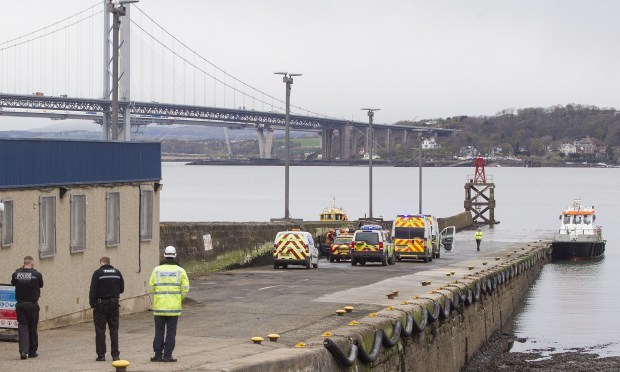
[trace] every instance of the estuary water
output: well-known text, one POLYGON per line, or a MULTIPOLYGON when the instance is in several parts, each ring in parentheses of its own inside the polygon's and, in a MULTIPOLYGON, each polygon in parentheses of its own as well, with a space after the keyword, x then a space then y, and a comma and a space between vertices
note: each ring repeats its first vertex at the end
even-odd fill
MULTIPOLYGON (((483 244, 510 244, 551 238, 559 226, 558 214, 576 198, 581 198, 585 204, 596 206, 598 224, 603 225, 603 235, 607 242, 605 257, 596 261, 555 263, 546 265, 525 299, 522 309, 514 320, 514 333, 528 341, 513 345, 513 352, 540 349, 556 352, 577 348, 581 348, 607 356, 620 356, 620 317, 616 314, 620 303, 620 228, 616 223, 620 222, 619 168, 511 168, 489 167, 485 173, 495 181, 495 218, 501 222, 492 228, 485 227, 483 244)), ((182 163, 164 163, 161 197, 161 220, 183 222, 218 221, 267 221, 271 218, 284 216, 284 168, 263 166, 189 166, 182 163)), ((328 167, 290 167, 290 210, 291 217, 317 221, 322 209, 329 206, 335 197, 336 205, 343 207, 351 219, 362 217, 369 213, 368 167, 328 167)), ((418 168, 373 167, 373 215, 391 219, 398 213, 417 213, 419 205, 418 168)), ((422 212, 440 217, 454 215, 463 211, 464 185, 474 172, 474 167, 461 168, 424 168, 422 174, 422 212)), ((473 241, 473 231, 457 233, 457 243, 473 241)), ((454 250, 475 248, 473 244, 462 244, 454 250)))

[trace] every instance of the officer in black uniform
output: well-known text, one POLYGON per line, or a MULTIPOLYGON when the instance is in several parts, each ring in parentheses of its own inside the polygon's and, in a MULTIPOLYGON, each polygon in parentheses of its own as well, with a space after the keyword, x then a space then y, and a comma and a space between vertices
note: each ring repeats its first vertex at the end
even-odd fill
POLYGON ((20 359, 37 358, 38 342, 37 326, 39 319, 39 309, 38 300, 40 296, 40 290, 43 286, 43 279, 41 273, 34 269, 34 259, 30 256, 26 256, 23 261, 23 266, 15 271, 12 276, 11 283, 15 287, 16 307, 16 312, 18 324, 19 345, 20 359))
POLYGON ((106 345, 105 339, 106 323, 109 328, 111 347, 111 355, 114 361, 119 360, 120 354, 118 344, 119 312, 119 294, 124 292, 124 281, 121 272, 110 264, 110 257, 103 257, 99 260, 100 268, 93 273, 90 287, 89 296, 90 307, 94 309, 93 316, 96 334, 96 350, 97 356, 96 361, 105 361, 106 345))

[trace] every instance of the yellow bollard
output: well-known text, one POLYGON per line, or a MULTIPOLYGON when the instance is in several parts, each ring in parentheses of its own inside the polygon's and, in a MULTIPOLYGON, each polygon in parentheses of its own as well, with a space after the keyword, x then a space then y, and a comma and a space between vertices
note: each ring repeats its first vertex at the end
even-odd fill
POLYGON ((112 366, 115 368, 117 372, 125 372, 127 367, 130 365, 130 362, 126 360, 118 360, 112 362, 112 366))

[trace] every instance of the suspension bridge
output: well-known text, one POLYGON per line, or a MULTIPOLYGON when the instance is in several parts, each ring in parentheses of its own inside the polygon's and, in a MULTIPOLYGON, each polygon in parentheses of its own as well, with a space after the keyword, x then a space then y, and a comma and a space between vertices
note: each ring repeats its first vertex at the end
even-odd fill
MULTIPOLYGON (((119 139, 127 141, 140 127, 152 124, 167 125, 182 124, 256 129, 261 158, 270 158, 273 130, 282 130, 285 125, 285 101, 241 80, 213 63, 177 38, 155 20, 138 4, 124 4, 126 11, 119 26, 118 69, 118 105, 119 139)), ((114 47, 112 36, 110 5, 108 0, 97 2, 77 13, 31 32, 0 43, 0 116, 33 117, 56 119, 77 119, 98 123, 102 128, 102 139, 110 139, 113 105, 112 95, 114 47)), ((359 140, 368 134, 368 123, 334 118, 294 105, 290 105, 290 127, 295 130, 321 132, 322 158, 327 159, 336 156, 346 160, 357 152, 359 140), (340 142, 340 154, 331 153, 336 131, 340 142)), ((373 124, 374 138, 381 141, 388 150, 398 141, 406 141, 408 133, 417 132, 448 134, 453 130, 399 125, 373 124)))

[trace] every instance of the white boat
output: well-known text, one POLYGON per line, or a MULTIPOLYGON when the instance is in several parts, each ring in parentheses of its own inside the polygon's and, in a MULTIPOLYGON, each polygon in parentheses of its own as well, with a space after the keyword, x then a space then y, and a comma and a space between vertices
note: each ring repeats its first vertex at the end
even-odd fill
POLYGON ((596 224, 596 216, 594 207, 586 207, 582 204, 580 199, 576 199, 573 204, 565 209, 560 216, 561 224, 558 233, 554 235, 552 246, 552 257, 555 259, 567 259, 574 260, 591 258, 603 255, 605 248, 606 241, 602 239, 602 227, 596 224))

